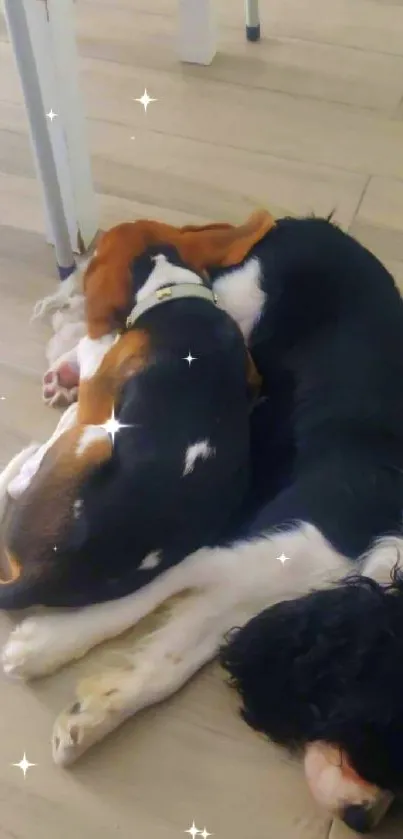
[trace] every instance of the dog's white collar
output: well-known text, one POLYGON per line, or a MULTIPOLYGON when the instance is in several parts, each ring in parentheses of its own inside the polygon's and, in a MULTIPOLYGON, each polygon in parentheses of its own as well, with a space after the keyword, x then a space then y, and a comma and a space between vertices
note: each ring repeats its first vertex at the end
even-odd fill
POLYGON ((131 328, 141 315, 150 309, 162 303, 168 302, 175 299, 188 298, 192 297, 205 299, 217 305, 218 299, 215 292, 200 284, 188 283, 180 283, 161 288, 139 303, 135 305, 126 320, 126 328, 131 328))

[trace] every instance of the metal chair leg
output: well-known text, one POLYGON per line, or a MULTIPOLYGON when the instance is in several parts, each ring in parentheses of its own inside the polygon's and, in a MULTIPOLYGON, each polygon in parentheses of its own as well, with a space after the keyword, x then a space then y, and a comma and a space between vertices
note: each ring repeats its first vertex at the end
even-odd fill
POLYGON ((260 38, 260 29, 259 6, 259 0, 245 0, 246 35, 248 41, 257 42, 260 38))

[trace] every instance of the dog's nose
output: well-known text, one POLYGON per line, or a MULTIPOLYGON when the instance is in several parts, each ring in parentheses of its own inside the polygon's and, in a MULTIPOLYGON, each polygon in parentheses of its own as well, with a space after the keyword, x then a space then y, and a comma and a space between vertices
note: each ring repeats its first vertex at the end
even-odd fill
POLYGON ((373 826, 373 821, 370 809, 364 805, 357 804, 346 806, 341 815, 342 821, 350 828, 361 834, 369 833, 373 826))

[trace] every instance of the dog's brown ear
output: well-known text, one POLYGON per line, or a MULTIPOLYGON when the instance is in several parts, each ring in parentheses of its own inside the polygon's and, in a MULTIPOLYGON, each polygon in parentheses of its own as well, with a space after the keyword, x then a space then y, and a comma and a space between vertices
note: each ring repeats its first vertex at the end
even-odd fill
POLYGON ((274 227, 275 220, 267 210, 260 210, 253 213, 244 224, 237 226, 225 224, 213 224, 199 227, 189 226, 182 228, 178 248, 185 262, 199 271, 211 267, 226 267, 239 264, 248 254, 254 245, 262 239, 264 235, 274 227))
POLYGON ((104 233, 99 239, 97 247, 84 275, 84 291, 86 303, 87 331, 90 337, 96 339, 123 325, 130 295, 130 266, 133 260, 145 250, 150 243, 147 234, 148 230, 146 225, 140 222, 119 225, 104 233))
POLYGON ((275 224, 273 217, 265 209, 254 212, 243 225, 235 226, 224 223, 216 223, 200 226, 186 226, 181 228, 151 220, 140 220, 121 224, 104 233, 97 244, 97 248, 84 276, 88 332, 91 338, 97 338, 123 325, 130 300, 130 264, 151 245, 168 244, 175 246, 185 262, 196 271, 201 272, 211 267, 224 267, 239 264, 251 249, 275 224))
POLYGON ((91 338, 98 338, 124 325, 130 303, 130 265, 138 257, 152 244, 172 244, 176 246, 180 235, 180 228, 175 227, 151 220, 140 220, 120 224, 106 232, 100 237, 93 257, 87 268, 84 278, 84 287, 88 333, 91 338))

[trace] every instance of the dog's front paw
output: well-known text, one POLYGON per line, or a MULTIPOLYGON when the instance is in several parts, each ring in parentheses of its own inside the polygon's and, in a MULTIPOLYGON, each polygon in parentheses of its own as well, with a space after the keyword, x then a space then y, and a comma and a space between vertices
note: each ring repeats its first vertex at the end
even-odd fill
POLYGON ((56 626, 51 617, 41 617, 39 618, 27 618, 12 631, 2 651, 2 660, 3 670, 6 675, 11 677, 28 679, 45 675, 55 671, 70 659, 71 655, 66 652, 66 647, 58 648, 56 626))
POLYGON ((125 675, 120 669, 107 671, 103 674, 85 679, 77 687, 77 701, 58 716, 55 723, 52 738, 52 750, 54 763, 65 766, 74 762, 89 748, 104 737, 126 719, 128 715, 124 689, 125 675))
POLYGON ((76 401, 78 396, 79 374, 78 366, 70 362, 64 361, 56 364, 46 372, 43 378, 43 398, 46 404, 52 407, 66 407, 76 401))

